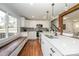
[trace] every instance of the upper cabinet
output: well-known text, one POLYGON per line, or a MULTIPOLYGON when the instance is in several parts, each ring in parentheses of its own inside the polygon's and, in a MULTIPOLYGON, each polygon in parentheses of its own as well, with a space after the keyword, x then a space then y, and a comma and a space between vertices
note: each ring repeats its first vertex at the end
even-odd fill
POLYGON ((20 21, 21 27, 26 27, 26 21, 24 17, 21 17, 21 23, 20 21))

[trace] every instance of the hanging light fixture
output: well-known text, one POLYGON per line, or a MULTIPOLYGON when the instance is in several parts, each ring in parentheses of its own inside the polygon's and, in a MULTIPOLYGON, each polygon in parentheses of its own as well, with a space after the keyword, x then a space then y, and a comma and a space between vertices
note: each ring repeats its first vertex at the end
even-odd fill
POLYGON ((49 11, 46 11, 47 15, 47 19, 49 22, 49 33, 50 31, 50 22, 49 15, 49 11))
POLYGON ((52 16, 54 16, 54 5, 56 4, 52 3, 52 16))
POLYGON ((47 15, 47 19, 48 19, 48 15, 49 11, 46 11, 47 15))
POLYGON ((65 3, 65 9, 63 10, 67 11, 68 9, 68 5, 69 4, 65 3))

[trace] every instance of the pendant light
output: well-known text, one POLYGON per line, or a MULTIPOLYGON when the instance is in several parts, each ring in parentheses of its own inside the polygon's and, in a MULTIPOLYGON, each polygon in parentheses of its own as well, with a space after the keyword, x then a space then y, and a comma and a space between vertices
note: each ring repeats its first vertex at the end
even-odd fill
POLYGON ((56 4, 52 3, 52 16, 54 16, 54 5, 56 4))
POLYGON ((67 11, 68 9, 68 5, 69 4, 65 3, 65 7, 64 11, 67 11))

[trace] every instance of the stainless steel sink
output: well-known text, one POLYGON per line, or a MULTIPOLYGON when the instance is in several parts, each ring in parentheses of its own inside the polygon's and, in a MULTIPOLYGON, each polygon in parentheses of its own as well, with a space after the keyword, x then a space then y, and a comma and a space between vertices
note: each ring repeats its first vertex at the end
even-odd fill
POLYGON ((44 35, 47 37, 51 39, 53 39, 55 37, 51 35, 44 35))
POLYGON ((51 39, 55 39, 53 38, 58 39, 58 37, 56 36, 48 35, 44 35, 47 37, 51 39))

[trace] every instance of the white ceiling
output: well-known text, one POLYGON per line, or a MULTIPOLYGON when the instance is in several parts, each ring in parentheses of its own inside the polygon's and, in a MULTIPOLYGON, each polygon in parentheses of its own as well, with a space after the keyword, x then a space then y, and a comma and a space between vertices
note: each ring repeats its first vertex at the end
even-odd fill
MULTIPOLYGON (((47 19, 47 15, 46 11, 49 11, 49 15, 48 16, 50 20, 52 17, 52 13, 53 13, 54 16, 56 16, 65 10, 65 3, 55 3, 54 7, 53 12, 52 12, 52 8, 51 3, 33 3, 35 4, 27 3, 5 3, 3 4, 7 6, 6 7, 11 9, 12 11, 21 16, 24 16, 30 19, 42 20, 46 20, 47 19)), ((74 3, 68 3, 67 6, 69 8, 73 6, 74 5, 76 4, 74 3)))

